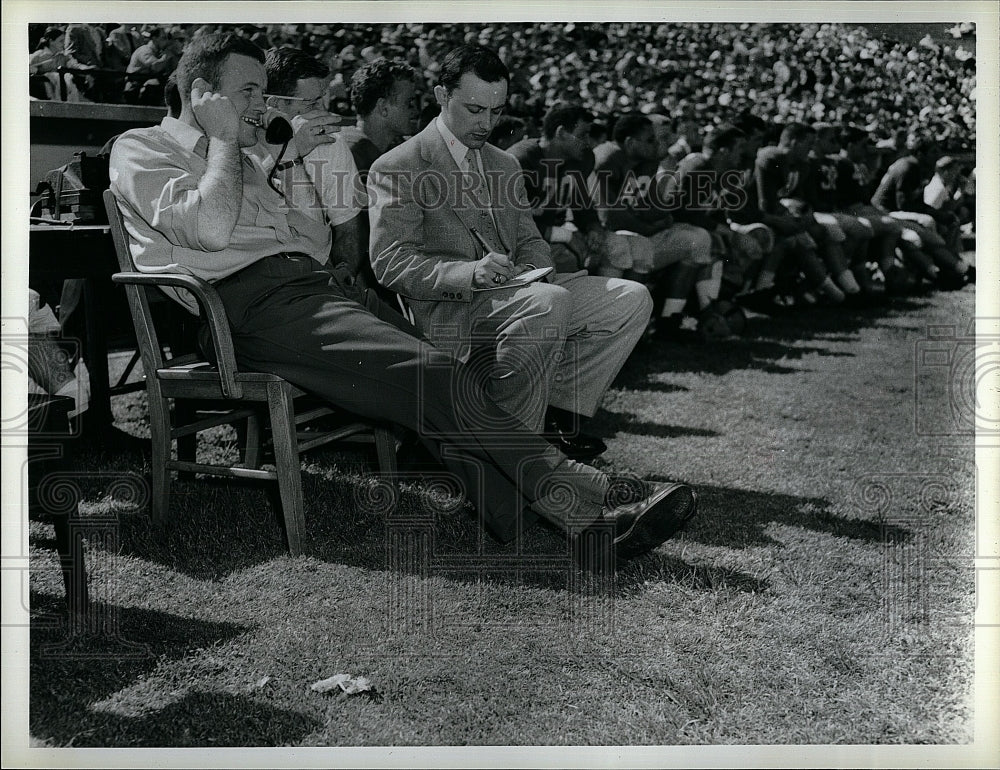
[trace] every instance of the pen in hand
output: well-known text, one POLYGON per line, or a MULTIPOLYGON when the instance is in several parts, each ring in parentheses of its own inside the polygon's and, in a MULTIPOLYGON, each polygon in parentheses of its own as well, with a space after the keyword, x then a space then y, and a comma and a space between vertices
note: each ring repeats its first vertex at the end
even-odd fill
POLYGON ((494 271, 492 278, 488 279, 484 276, 479 278, 478 280, 492 280, 493 284, 501 285, 511 276, 507 274, 513 266, 509 257, 494 250, 476 228, 470 228, 470 232, 484 250, 484 257, 481 261, 482 267, 494 271))
POLYGON ((484 256, 494 251, 483 237, 476 228, 471 228, 471 233, 484 250, 484 256))

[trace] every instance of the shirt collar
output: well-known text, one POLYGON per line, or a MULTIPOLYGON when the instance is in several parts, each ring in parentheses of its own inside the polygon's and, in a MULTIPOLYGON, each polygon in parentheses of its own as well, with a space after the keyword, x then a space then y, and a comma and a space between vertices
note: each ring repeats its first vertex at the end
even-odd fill
POLYGON ((442 116, 439 114, 436 119, 436 125, 444 140, 445 144, 459 169, 465 170, 464 162, 466 155, 470 149, 457 139, 444 122, 442 116))
POLYGON ((203 132, 197 128, 172 117, 165 117, 161 122, 161 127, 185 149, 203 158, 207 157, 207 138, 203 132))

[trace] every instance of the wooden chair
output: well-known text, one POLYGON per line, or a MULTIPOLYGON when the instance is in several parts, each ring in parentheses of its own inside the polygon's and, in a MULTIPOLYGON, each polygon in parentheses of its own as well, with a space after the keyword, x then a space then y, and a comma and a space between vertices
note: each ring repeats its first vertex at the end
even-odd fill
POLYGON ((356 421, 300 436, 297 427, 332 414, 346 414, 328 405, 309 405, 307 394, 275 374, 239 370, 227 318, 220 298, 210 283, 191 275, 178 273, 140 273, 135 269, 121 212, 110 189, 103 196, 121 272, 113 276, 114 282, 125 285, 143 364, 148 397, 152 445, 152 514, 155 525, 165 525, 169 508, 171 472, 198 473, 241 479, 265 479, 277 482, 288 548, 293 555, 300 554, 304 520, 300 452, 336 441, 361 440, 375 444, 380 472, 391 477, 396 471, 397 439, 389 427, 356 421), (196 354, 166 359, 150 313, 150 296, 166 286, 184 288, 195 296, 211 336, 217 361, 216 365, 196 354), (210 428, 246 421, 246 442, 242 463, 223 466, 198 463, 194 454, 197 433, 210 428), (262 468, 262 423, 269 423, 275 470, 262 468), (172 443, 177 440, 177 459, 172 459, 172 443))

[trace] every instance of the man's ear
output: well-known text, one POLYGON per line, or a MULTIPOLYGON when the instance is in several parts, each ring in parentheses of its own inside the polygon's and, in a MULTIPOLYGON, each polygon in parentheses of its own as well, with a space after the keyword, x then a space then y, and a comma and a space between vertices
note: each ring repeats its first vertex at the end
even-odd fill
POLYGON ((268 96, 265 101, 267 107, 271 109, 275 109, 280 110, 279 99, 274 96, 268 96))
POLYGON ((441 85, 434 86, 434 96, 439 106, 445 107, 447 102, 448 96, 447 89, 441 85))

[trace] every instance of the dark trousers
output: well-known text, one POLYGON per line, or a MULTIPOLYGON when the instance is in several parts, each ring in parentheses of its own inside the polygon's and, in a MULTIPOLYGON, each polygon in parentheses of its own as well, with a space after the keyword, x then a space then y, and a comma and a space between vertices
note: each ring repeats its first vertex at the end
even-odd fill
POLYGON ((563 527, 599 516, 608 477, 595 469, 571 461, 491 401, 472 371, 414 335, 403 317, 377 304, 375 314, 360 303, 361 295, 338 276, 307 256, 274 256, 263 259, 215 284, 229 317, 237 358, 242 366, 279 375, 295 385, 361 417, 396 423, 416 432, 454 475, 494 536, 505 542, 534 521, 535 512, 563 527))

